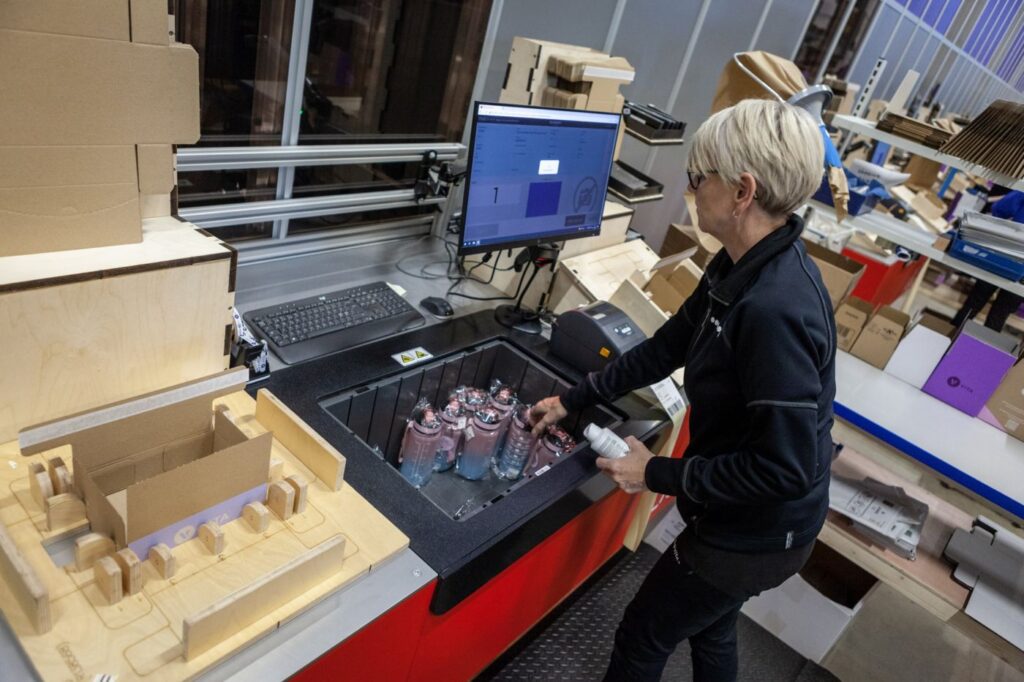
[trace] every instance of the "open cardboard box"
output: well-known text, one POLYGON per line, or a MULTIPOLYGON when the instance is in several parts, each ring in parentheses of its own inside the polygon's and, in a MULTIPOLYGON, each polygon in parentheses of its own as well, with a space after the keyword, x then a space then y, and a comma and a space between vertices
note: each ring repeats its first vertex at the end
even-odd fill
POLYGON ((245 504, 265 501, 272 435, 268 432, 253 438, 246 436, 223 409, 210 409, 215 398, 243 389, 249 373, 243 368, 226 372, 24 430, 21 435, 23 456, 70 444, 75 488, 82 494, 92 531, 111 537, 117 548, 130 547, 139 557, 146 557, 151 547, 161 542, 173 547, 192 538, 201 524, 212 519, 222 524, 240 516, 245 504))
POLYGON ((850 296, 841 303, 835 314, 835 321, 837 333, 837 347, 844 351, 850 351, 874 310, 874 306, 866 301, 850 296))
POLYGON ((840 302, 847 298, 859 281, 865 270, 865 266, 860 263, 808 240, 804 238, 803 243, 808 254, 818 266, 824 284, 829 294, 834 309, 838 308, 840 302))
POLYGON ((849 351, 855 356, 879 369, 883 369, 896 349, 910 320, 907 314, 889 306, 881 306, 869 320, 849 351))
POLYGON ((885 372, 921 389, 950 345, 955 328, 943 319, 928 312, 923 312, 919 318, 910 328, 885 366, 885 372))

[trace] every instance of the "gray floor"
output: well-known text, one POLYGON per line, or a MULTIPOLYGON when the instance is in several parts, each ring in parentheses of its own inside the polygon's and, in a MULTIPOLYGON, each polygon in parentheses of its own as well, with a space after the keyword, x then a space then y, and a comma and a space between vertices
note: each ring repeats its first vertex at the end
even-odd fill
MULTIPOLYGON (((557 680, 588 682, 602 678, 611 648, 615 629, 626 606, 657 559, 659 554, 646 544, 635 553, 624 553, 582 587, 553 613, 477 678, 482 681, 525 680, 557 680)), ((741 614, 738 631, 740 652, 739 680, 765 682, 824 682, 838 679, 822 668, 807 660, 741 614)), ((662 680, 688 680, 692 678, 688 645, 683 643, 669 661, 662 680)))

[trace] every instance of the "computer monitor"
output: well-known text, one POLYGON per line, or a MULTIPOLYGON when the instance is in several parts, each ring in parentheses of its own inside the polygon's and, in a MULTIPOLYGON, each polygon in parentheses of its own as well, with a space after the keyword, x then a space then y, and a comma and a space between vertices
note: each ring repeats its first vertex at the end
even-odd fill
POLYGON ((620 119, 620 114, 476 102, 474 110, 459 248, 462 255, 598 235, 620 119))

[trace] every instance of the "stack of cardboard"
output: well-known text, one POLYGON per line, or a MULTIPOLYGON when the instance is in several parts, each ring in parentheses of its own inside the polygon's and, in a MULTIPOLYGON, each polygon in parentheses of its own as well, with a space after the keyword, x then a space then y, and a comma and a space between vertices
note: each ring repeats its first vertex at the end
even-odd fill
POLYGON ((0 12, 0 139, 0 256, 5 256, 139 242, 142 238, 141 218, 168 214, 174 181, 172 144, 194 143, 199 138, 198 59, 192 47, 170 42, 167 3, 163 0, 106 0, 102 2, 70 3, 57 0, 8 0, 0 12))
POLYGON ((959 133, 955 135, 941 147, 940 151, 1018 179, 1024 175, 1024 105, 997 99, 959 133))
POLYGON ((548 84, 549 61, 553 56, 572 55, 585 55, 602 58, 606 58, 610 55, 586 47, 516 36, 513 41, 505 76, 499 100, 502 103, 539 106, 541 102, 542 92, 548 84))
POLYGON ((556 78, 554 84, 543 90, 541 104, 545 106, 596 111, 621 112, 625 99, 619 92, 619 86, 632 82, 636 72, 626 59, 619 57, 606 57, 582 54, 555 56, 548 61, 548 73, 556 78))
POLYGON ((896 135, 915 141, 932 148, 937 149, 949 140, 952 135, 946 130, 887 110, 881 117, 877 125, 879 131, 891 132, 896 135))

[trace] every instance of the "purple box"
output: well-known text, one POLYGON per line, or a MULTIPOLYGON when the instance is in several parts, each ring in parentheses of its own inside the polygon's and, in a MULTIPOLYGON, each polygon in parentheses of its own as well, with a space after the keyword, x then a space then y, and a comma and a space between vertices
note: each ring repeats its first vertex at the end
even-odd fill
POLYGON ((967 321, 924 385, 923 391, 972 416, 977 416, 1016 360, 1017 342, 1013 337, 993 331, 973 321, 967 321))

